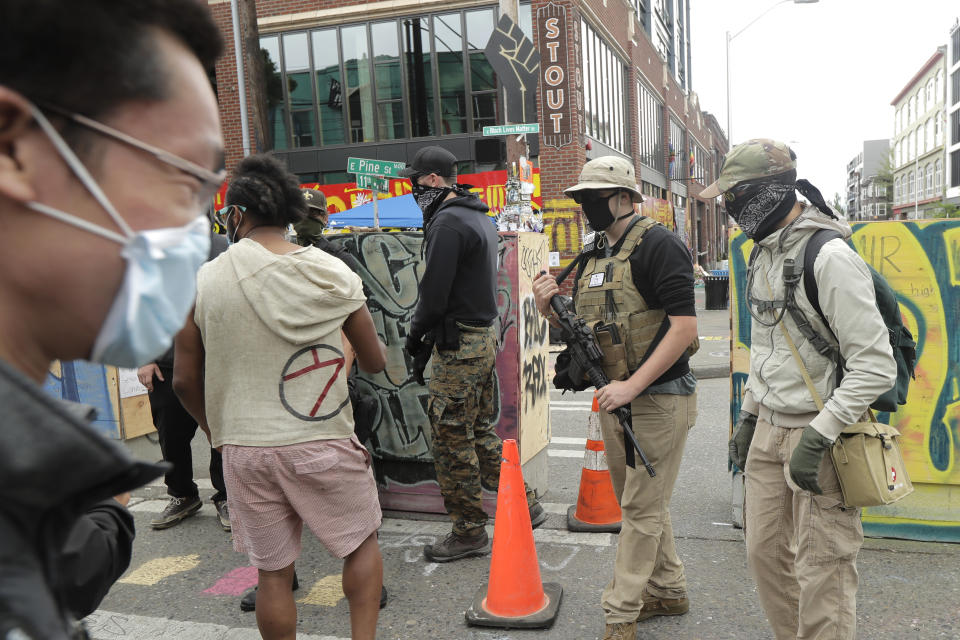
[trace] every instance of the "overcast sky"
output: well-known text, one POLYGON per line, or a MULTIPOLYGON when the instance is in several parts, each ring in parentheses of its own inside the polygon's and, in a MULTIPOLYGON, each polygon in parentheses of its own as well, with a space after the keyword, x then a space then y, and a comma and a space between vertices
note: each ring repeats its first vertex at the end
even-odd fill
MULTIPOLYGON (((830 203, 837 191, 845 202, 846 164, 862 149, 862 141, 893 137, 893 108, 890 103, 940 45, 946 45, 950 29, 960 14, 960 2, 953 0, 822 0, 815 4, 782 3, 730 42, 732 131, 734 144, 753 137, 770 137, 790 143, 798 156, 798 176, 809 179, 830 203)), ((776 0, 690 0, 693 90, 698 94, 702 109, 713 113, 726 129, 725 31, 736 33, 764 11, 777 4, 776 0)))

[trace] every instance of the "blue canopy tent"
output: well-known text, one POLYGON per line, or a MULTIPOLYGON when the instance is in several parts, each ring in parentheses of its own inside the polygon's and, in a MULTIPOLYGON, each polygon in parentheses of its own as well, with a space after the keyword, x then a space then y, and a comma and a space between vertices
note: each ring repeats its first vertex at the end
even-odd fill
MULTIPOLYGON (((423 223, 422 212, 411 194, 378 200, 379 216, 379 226, 384 227, 421 228, 423 223)), ((361 227, 374 227, 374 221, 373 202, 341 212, 330 214, 328 224, 330 228, 361 227)))

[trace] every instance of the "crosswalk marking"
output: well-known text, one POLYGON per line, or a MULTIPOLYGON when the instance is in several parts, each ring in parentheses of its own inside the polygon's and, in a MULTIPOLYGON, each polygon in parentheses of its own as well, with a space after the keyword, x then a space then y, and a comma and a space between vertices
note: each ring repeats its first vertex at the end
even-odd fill
POLYGON ((315 583, 308 594, 297 602, 299 603, 331 607, 335 607, 341 599, 345 597, 342 587, 342 579, 341 574, 333 574, 324 577, 315 583))
POLYGON ((248 566, 233 569, 222 577, 211 587, 203 591, 203 593, 214 595, 239 596, 249 589, 257 585, 258 581, 258 570, 254 567, 248 566))
POLYGON ((585 446, 586 442, 586 437, 563 437, 553 436, 550 441, 550 444, 575 445, 581 446, 585 446))
POLYGON ((548 448, 548 456, 551 457, 578 458, 582 458, 584 455, 584 451, 579 451, 558 449, 548 448))
MULTIPOLYGON (((181 621, 155 617, 135 615, 101 610, 97 610, 85 619, 90 636, 95 640, 115 640, 119 638, 136 639, 175 638, 179 640, 257 640, 261 637, 257 628, 243 627, 231 628, 224 625, 187 621, 181 621)), ((317 635, 297 633, 298 640, 346 640, 348 639, 327 635, 317 635)))
POLYGON ((164 579, 173 575, 194 569, 200 564, 200 558, 197 553, 185 556, 171 556, 151 559, 119 580, 119 584, 154 585, 164 579))

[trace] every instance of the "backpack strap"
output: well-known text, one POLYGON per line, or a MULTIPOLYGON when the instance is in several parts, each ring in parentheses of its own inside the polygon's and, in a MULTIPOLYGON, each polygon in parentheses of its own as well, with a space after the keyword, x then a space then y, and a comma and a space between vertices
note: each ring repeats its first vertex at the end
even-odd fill
POLYGON ((842 239, 842 234, 836 230, 828 229, 819 229, 811 235, 804 250, 803 267, 803 277, 804 287, 808 301, 820 317, 826 327, 830 330, 830 326, 822 310, 819 300, 818 286, 815 278, 814 267, 815 261, 823 245, 834 239, 842 239))

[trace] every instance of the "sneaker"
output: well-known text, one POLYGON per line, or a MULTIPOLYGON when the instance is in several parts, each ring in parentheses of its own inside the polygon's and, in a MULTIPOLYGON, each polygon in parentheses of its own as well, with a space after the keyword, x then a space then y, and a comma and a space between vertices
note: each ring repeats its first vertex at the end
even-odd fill
POLYGON ((548 514, 544 510, 539 501, 534 501, 529 507, 529 513, 531 521, 532 529, 536 529, 544 523, 545 523, 548 518, 548 514))
POLYGON ((634 622, 624 623, 606 624, 605 633, 603 640, 635 640, 637 633, 637 624, 635 620, 634 622))
MULTIPOLYGON (((248 612, 256 611, 256 603, 257 587, 255 586, 247 591, 241 598, 240 603, 240 607, 241 611, 248 612)), ((295 571, 292 584, 292 591, 298 590, 300 585, 295 571)))
POLYGON ((232 530, 231 525, 227 501, 225 500, 217 500, 213 502, 217 512, 220 525, 224 530, 229 532, 232 530))
POLYGON ((159 517, 151 521, 151 527, 158 530, 169 528, 177 524, 182 520, 195 514, 201 509, 202 502, 198 495, 191 497, 175 497, 171 498, 168 504, 159 517))
POLYGON ((461 536, 455 533, 449 534, 442 542, 424 546, 424 554, 427 559, 433 562, 442 563, 474 556, 482 556, 490 551, 488 534, 481 528, 479 533, 472 536, 461 536))
POLYGON ((678 599, 665 599, 659 598, 651 594, 645 589, 642 595, 643 606, 639 615, 637 621, 643 621, 656 616, 673 616, 686 614, 689 610, 689 601, 686 597, 678 599))

